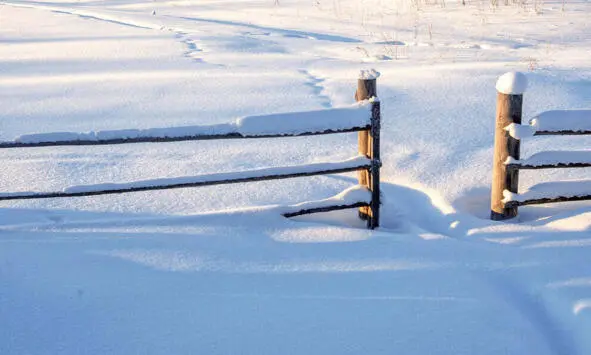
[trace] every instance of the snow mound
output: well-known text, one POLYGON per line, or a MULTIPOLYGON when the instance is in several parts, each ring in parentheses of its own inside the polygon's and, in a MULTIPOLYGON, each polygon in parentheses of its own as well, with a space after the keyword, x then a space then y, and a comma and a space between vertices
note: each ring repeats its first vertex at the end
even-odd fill
POLYGON ((522 73, 518 72, 508 72, 499 77, 496 84, 496 88, 499 93, 514 95, 518 95, 522 94, 526 91, 528 83, 526 76, 522 73))

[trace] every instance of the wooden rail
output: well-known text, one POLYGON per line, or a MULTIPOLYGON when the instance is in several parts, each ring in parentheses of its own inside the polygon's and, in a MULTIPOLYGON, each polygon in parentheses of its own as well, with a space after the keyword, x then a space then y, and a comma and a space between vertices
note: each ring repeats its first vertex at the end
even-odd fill
MULTIPOLYGON (((263 131, 239 131, 240 126, 236 123, 212 126, 173 127, 174 134, 166 134, 166 130, 155 129, 146 131, 136 130, 107 131, 96 134, 82 133, 59 133, 24 136, 14 141, 0 142, 0 149, 63 146, 85 146, 142 143, 153 143, 226 139, 283 138, 356 132, 360 132, 360 145, 366 146, 365 150, 360 149, 361 156, 346 161, 262 169, 241 172, 217 173, 197 176, 139 181, 128 183, 116 183, 69 187, 62 191, 50 192, 28 192, 0 193, 0 201, 13 200, 77 197, 193 187, 272 180, 360 171, 365 179, 360 179, 360 185, 372 196, 370 200, 335 202, 332 206, 307 204, 302 210, 283 213, 286 218, 307 214, 352 208, 361 208, 366 213, 362 216, 367 222, 368 228, 373 229, 379 226, 380 192, 380 136, 381 118, 380 103, 375 94, 375 79, 359 79, 358 86, 373 87, 372 96, 365 95, 370 105, 366 111, 367 116, 361 124, 335 125, 339 128, 325 128, 319 129, 315 126, 308 129, 301 127, 301 121, 296 129, 263 131), (185 129, 193 134, 178 134, 185 129), (125 136, 130 132, 137 136, 125 136), (362 136, 371 138, 362 141, 362 136), (101 133, 107 137, 102 139, 101 133), (58 139, 64 136, 68 139, 58 139)), ((313 122, 318 113, 339 114, 346 111, 340 109, 283 114, 284 118, 307 120, 313 122)), ((255 119, 266 118, 257 115, 255 119)))
POLYGON ((304 209, 299 211, 293 212, 283 213, 282 215, 288 218, 308 214, 324 212, 347 209, 356 208, 366 207, 370 207, 371 203, 361 202, 345 205, 336 205, 328 207, 323 207, 304 209))
POLYGON ((321 135, 367 131, 371 129, 370 124, 365 126, 353 127, 345 129, 333 130, 326 130, 315 132, 275 134, 248 135, 237 133, 209 134, 202 134, 170 137, 166 136, 154 137, 141 137, 91 140, 77 139, 49 141, 29 142, 20 142, 16 141, 0 142, 0 149, 7 148, 28 148, 58 146, 83 146, 106 145, 131 144, 136 143, 154 143, 173 142, 192 141, 209 140, 232 139, 251 139, 274 138, 299 137, 321 135))
POLYGON ((591 135, 591 131, 584 130, 580 131, 564 130, 560 130, 562 131, 537 131, 533 134, 536 136, 548 136, 559 135, 563 136, 570 135, 591 135))
POLYGON ((552 164, 530 165, 526 163, 514 163, 506 164, 506 170, 535 170, 544 169, 567 168, 578 168, 591 167, 591 163, 584 163, 562 162, 558 162, 560 163, 552 164))
POLYGON ((118 184, 109 184, 111 188, 101 188, 102 185, 94 185, 71 187, 61 192, 33 192, 0 194, 0 200, 15 200, 76 197, 91 196, 157 190, 208 186, 249 182, 272 180, 341 173, 371 169, 371 161, 359 159, 359 162, 347 167, 339 167, 339 163, 333 164, 335 168, 324 168, 327 164, 314 164, 302 166, 300 171, 294 171, 299 167, 290 167, 255 170, 237 173, 215 174, 179 178, 161 179, 161 184, 157 180, 118 184), (175 182, 175 180, 191 180, 195 181, 175 182))
POLYGON ((555 197, 532 199, 524 201, 509 201, 505 203, 508 206, 514 207, 530 205, 543 204, 565 202, 570 202, 591 200, 591 195, 586 195, 582 196, 557 197, 555 197))
MULTIPOLYGON (((556 191, 547 185, 541 192, 551 196, 525 195, 515 199, 518 195, 519 179, 519 170, 528 170, 566 168, 578 168, 591 167, 591 151, 574 152, 560 151, 542 152, 524 160, 520 160, 520 151, 521 137, 512 135, 511 126, 521 128, 523 100, 523 92, 503 92, 503 87, 498 88, 504 77, 513 76, 514 84, 518 81, 525 81, 524 75, 520 73, 506 73, 498 82, 497 106, 491 199, 491 220, 504 220, 516 217, 518 213, 518 206, 573 201, 591 200, 591 194, 586 192, 581 194, 573 192, 577 185, 566 191, 556 191)), ((534 124, 531 128, 531 136, 578 135, 591 135, 591 129, 571 127, 578 122, 577 114, 591 121, 591 110, 577 110, 575 111, 565 111, 564 117, 560 115, 562 111, 554 111, 544 112, 532 120, 534 124), (543 116, 546 120, 541 123, 550 123, 550 129, 543 124, 541 129, 534 127, 543 116), (566 128, 561 128, 561 120, 567 121, 566 128)), ((530 189, 535 191, 540 185, 535 185, 530 189)), ((591 122, 585 122, 585 126, 589 126, 591 122)))

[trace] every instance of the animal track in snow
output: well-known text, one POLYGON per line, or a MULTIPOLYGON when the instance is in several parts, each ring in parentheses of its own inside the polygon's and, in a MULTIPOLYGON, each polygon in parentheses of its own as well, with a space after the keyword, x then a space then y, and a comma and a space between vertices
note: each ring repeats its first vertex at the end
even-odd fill
POLYGON ((15 7, 38 9, 45 10, 60 14, 71 15, 79 17, 83 19, 94 20, 111 23, 124 26, 146 29, 162 29, 160 25, 158 25, 141 21, 136 21, 120 18, 117 16, 102 14, 81 10, 70 9, 56 6, 44 5, 37 3, 32 4, 16 2, 2 2, 2 4, 15 7))
MULTIPOLYGON (((76 16, 88 20, 93 20, 110 23, 118 25, 153 30, 167 30, 175 33, 175 38, 184 44, 187 49, 184 54, 185 57, 192 59, 197 62, 204 63, 205 61, 196 54, 203 51, 196 43, 196 41, 191 38, 184 32, 178 28, 163 26, 162 25, 149 22, 131 20, 112 15, 102 14, 80 10, 71 9, 59 7, 34 4, 3 2, 6 5, 17 7, 31 8, 45 10, 60 14, 76 16)), ((151 15, 155 15, 154 11, 151 15)))
POLYGON ((332 108, 332 103, 330 97, 323 93, 326 90, 322 83, 326 80, 318 76, 311 74, 307 69, 302 69, 298 71, 305 76, 309 81, 305 84, 310 87, 311 87, 314 93, 321 101, 321 105, 325 108, 332 108))
POLYGON ((204 51, 198 46, 196 41, 188 36, 185 32, 176 32, 175 36, 179 41, 185 45, 187 49, 184 53, 184 56, 193 60, 200 63, 206 62, 198 54, 204 51))

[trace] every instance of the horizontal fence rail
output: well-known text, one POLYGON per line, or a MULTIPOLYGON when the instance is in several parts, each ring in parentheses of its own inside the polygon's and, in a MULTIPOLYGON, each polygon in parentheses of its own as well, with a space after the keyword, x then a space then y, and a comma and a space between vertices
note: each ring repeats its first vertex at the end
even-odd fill
POLYGON ((247 116, 230 123, 222 124, 189 126, 165 128, 130 129, 95 131, 82 133, 76 132, 58 132, 24 135, 17 137, 14 141, 0 142, 0 148, 13 148, 78 145, 105 145, 156 142, 173 142, 199 140, 294 137, 355 132, 371 129, 371 103, 366 100, 352 106, 344 108, 254 116, 247 116))
POLYGON ((566 168, 580 168, 591 167, 591 151, 553 151, 539 152, 525 159, 520 159, 520 144, 522 139, 535 136, 562 135, 591 135, 591 110, 557 110, 544 112, 530 120, 528 125, 521 125, 522 116, 523 92, 503 92, 502 80, 510 78, 514 81, 508 87, 513 88, 514 84, 526 81, 522 73, 508 73, 498 79, 497 87, 502 89, 498 92, 495 137, 495 150, 491 196, 491 219, 496 220, 510 219, 517 216, 519 206, 561 202, 591 200, 591 181, 567 181, 539 184, 522 193, 518 193, 519 170, 528 170, 566 168))
POLYGON ((544 204, 564 202, 569 202, 584 201, 591 200, 591 195, 586 195, 582 196, 557 197, 551 197, 532 199, 521 201, 515 201, 511 200, 504 203, 508 207, 516 207, 530 205, 544 204))
POLYGON ((506 192, 505 195, 506 204, 510 206, 517 206, 570 201, 582 201, 591 198, 591 181, 585 180, 574 181, 562 181, 541 183, 533 186, 521 193, 517 194, 506 192))
POLYGON ((580 168, 591 167, 591 163, 562 162, 554 164, 545 164, 533 165, 526 162, 517 162, 513 163, 509 163, 505 165, 508 170, 535 170, 546 169, 567 168, 580 168))
POLYGON ((15 200, 90 196, 170 189, 196 187, 217 185, 261 181, 282 179, 357 171, 371 168, 371 161, 363 156, 346 161, 333 163, 323 163, 297 166, 273 168, 230 173, 220 173, 188 177, 139 181, 127 183, 113 184, 86 185, 69 187, 60 192, 34 192, 12 193, 0 193, 0 200, 15 200))
POLYGON ((299 211, 283 213, 282 216, 289 218, 309 214, 325 212, 348 209, 366 207, 371 207, 371 203, 365 202, 356 202, 356 203, 345 205, 338 205, 323 207, 311 208, 299 210, 299 211))
POLYGON ((563 136, 568 135, 591 135, 591 131, 584 130, 582 131, 575 131, 566 130, 562 131, 536 131, 533 136, 550 136, 559 135, 563 136))
POLYGON ((81 139, 50 141, 27 142, 13 141, 0 141, 0 149, 13 148, 28 148, 58 146, 83 146, 106 145, 128 144, 139 143, 153 143, 174 142, 227 139, 252 139, 275 138, 300 137, 322 135, 357 132, 371 129, 370 125, 362 126, 336 130, 326 130, 315 132, 287 133, 283 134, 271 134, 249 135, 238 133, 210 134, 204 134, 180 136, 165 136, 143 137, 121 138, 87 140, 81 139))
POLYGON ((23 135, 12 141, 0 142, 0 149, 64 146, 78 146, 173 142, 222 139, 296 137, 354 132, 360 132, 360 156, 344 161, 259 169, 240 172, 219 173, 191 176, 146 180, 123 183, 111 183, 68 187, 62 191, 50 192, 24 192, 0 193, 0 201, 15 200, 78 197, 217 185, 272 180, 360 171, 359 185, 330 199, 300 204, 281 214, 287 218, 306 214, 360 207, 360 215, 371 229, 379 227, 380 189, 380 168, 379 137, 381 122, 380 102, 376 98, 376 77, 359 79, 356 97, 360 102, 353 106, 345 108, 245 117, 231 123, 218 125, 103 131, 82 133, 62 132, 23 135), (361 142, 361 136, 370 138, 361 142))
POLYGON ((570 168, 591 167, 591 151, 547 151, 537 153, 526 159, 516 160, 512 159, 508 159, 505 164, 508 169, 518 169, 523 170, 528 169, 532 170, 539 169, 570 168))

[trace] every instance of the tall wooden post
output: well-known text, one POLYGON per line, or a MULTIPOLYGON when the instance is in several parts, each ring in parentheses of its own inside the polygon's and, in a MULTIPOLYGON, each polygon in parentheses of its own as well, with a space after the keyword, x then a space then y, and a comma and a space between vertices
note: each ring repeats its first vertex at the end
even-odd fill
POLYGON ((368 221, 368 228, 373 229, 379 227, 380 213, 380 170, 381 166, 380 147, 381 112, 380 102, 374 97, 375 102, 372 102, 372 111, 370 137, 370 156, 371 160, 370 181, 370 188, 372 196, 370 207, 370 215, 368 221))
MULTIPOLYGON (((373 97, 377 97, 377 86, 376 79, 360 79, 358 81, 355 97, 356 101, 360 101, 367 100, 373 97)), ((369 158, 371 149, 370 146, 370 130, 358 132, 358 153, 369 158)), ((359 185, 364 186, 371 190, 370 181, 370 171, 364 170, 359 171, 358 179, 359 185)), ((364 220, 369 220, 371 213, 371 207, 361 207, 359 210, 359 217, 364 220)))
POLYGON ((506 190, 514 193, 518 193, 518 169, 507 169, 506 164, 507 157, 511 157, 518 160, 520 156, 520 141, 512 137, 506 129, 511 123, 521 124, 522 116, 523 93, 527 84, 524 75, 520 73, 507 73, 500 78, 497 87, 498 92, 497 97, 495 137, 494 149, 493 170, 491 194, 491 220, 504 220, 516 217, 518 213, 518 207, 506 207, 502 201, 504 197, 502 193, 506 190))

